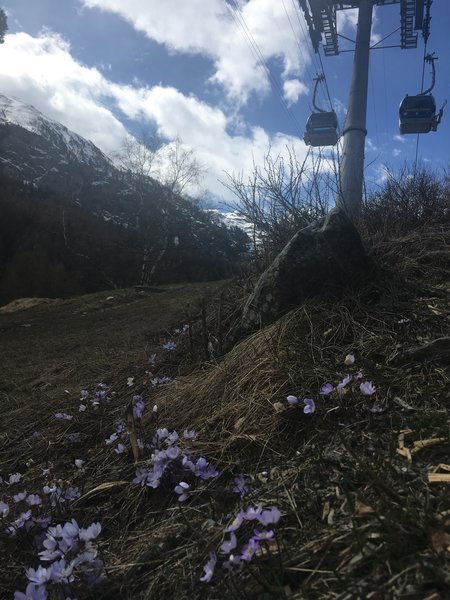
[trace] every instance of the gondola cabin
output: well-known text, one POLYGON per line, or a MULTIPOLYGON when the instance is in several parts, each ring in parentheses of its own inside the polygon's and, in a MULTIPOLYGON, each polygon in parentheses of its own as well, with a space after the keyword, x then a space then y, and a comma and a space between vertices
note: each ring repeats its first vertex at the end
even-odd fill
POLYGON ((314 146, 334 146, 337 142, 339 138, 337 115, 333 110, 332 112, 322 112, 312 113, 308 119, 304 136, 304 140, 307 145, 314 146))
POLYGON ((406 96, 401 103, 399 109, 399 125, 401 134, 412 134, 429 133, 434 127, 436 120, 436 103, 434 97, 430 94, 426 95, 406 96))

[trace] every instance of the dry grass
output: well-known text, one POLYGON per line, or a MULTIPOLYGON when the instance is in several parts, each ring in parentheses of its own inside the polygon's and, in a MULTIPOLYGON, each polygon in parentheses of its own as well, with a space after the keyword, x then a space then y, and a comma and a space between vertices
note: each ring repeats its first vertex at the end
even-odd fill
MULTIPOLYGON (((65 395, 61 389, 63 380, 77 382, 77 365, 68 349, 54 369, 59 391, 37 384, 33 391, 39 395, 39 412, 15 387, 3 395, 2 474, 19 471, 25 474, 27 490, 36 491, 43 485, 42 468, 51 464, 52 474, 82 488, 82 496, 62 518, 74 517, 84 524, 99 520, 103 527, 99 543, 109 576, 108 583, 95 591, 93 597, 138 599, 301 598, 340 600, 355 598, 445 598, 449 586, 450 506, 447 483, 428 483, 431 467, 449 463, 449 368, 439 357, 398 365, 394 359, 403 351, 448 334, 450 309, 448 278, 450 233, 442 229, 426 230, 378 246, 372 250, 384 267, 384 275, 354 296, 316 298, 234 346, 225 356, 188 367, 190 350, 187 337, 174 354, 165 354, 159 362, 158 373, 178 375, 172 384, 153 390, 139 355, 122 351, 109 372, 114 401, 94 415, 80 412, 72 422, 56 423, 52 415, 57 410, 73 411, 79 405, 75 391, 65 395), (221 476, 196 491, 191 501, 179 507, 172 486, 145 490, 131 483, 135 469, 132 454, 115 458, 103 440, 111 434, 113 421, 123 416, 132 391, 125 383, 128 374, 136 376, 136 389, 159 407, 158 415, 147 413, 140 436, 149 439, 158 425, 176 429, 195 428, 199 436, 193 448, 216 464, 221 476), (209 585, 198 582, 209 550, 217 550, 227 523, 242 503, 231 491, 233 476, 244 472, 252 488, 244 504, 277 505, 284 514, 277 528, 277 541, 236 575, 218 572, 209 585), (386 412, 374 415, 367 410, 374 402, 360 394, 356 385, 342 395, 319 396, 324 381, 336 383, 349 371, 342 363, 348 352, 355 352, 356 364, 349 370, 356 376, 358 369, 377 386, 377 400, 386 412), (315 398, 317 411, 305 416, 300 407, 288 408, 284 399, 290 394, 315 398), (437 440, 412 452, 410 460, 396 450, 430 439, 437 440), (83 443, 78 448, 67 444, 67 432, 81 431, 83 443), (75 472, 72 459, 86 459, 85 473, 75 472), (30 440, 36 428, 45 435, 40 442, 30 440)), ((23 586, 23 568, 35 563, 32 547, 17 545, 4 537, 3 564, 9 566, 1 584, 5 599, 23 586)), ((95 358, 90 365, 91 389, 105 371, 96 351, 90 350, 95 358)), ((202 352, 200 323, 195 320, 195 351, 202 352)), ((209 330, 217 334, 216 310, 210 310, 209 330)), ((232 302, 227 313, 228 325, 236 318, 232 302)))

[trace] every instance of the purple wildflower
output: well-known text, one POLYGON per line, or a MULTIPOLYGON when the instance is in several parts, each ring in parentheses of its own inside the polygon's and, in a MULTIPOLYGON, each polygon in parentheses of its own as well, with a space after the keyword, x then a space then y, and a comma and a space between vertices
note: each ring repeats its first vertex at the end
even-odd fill
POLYGON ((243 511, 239 511, 236 515, 233 520, 227 528, 224 529, 225 533, 230 533, 239 529, 242 524, 244 520, 244 513, 243 511))
POLYGON ((270 524, 276 524, 281 517, 281 513, 278 508, 274 506, 270 510, 266 510, 262 511, 262 513, 258 515, 258 519, 262 525, 266 526, 270 524))
POLYGON ((119 455, 124 453, 127 450, 126 447, 123 443, 119 443, 115 449, 114 450, 115 453, 119 455))
POLYGON ((329 395, 334 389, 333 385, 330 383, 325 383, 322 387, 320 391, 320 395, 329 395))
POLYGON ((30 494, 26 499, 27 504, 30 506, 36 506, 41 504, 43 502, 42 501, 39 495, 35 494, 30 494))
POLYGON ((286 399, 289 405, 293 406, 294 405, 298 404, 299 400, 298 397, 297 397, 293 395, 288 395, 286 399))
POLYGON ((200 457, 195 465, 195 472, 194 470, 195 475, 203 480, 207 480, 211 478, 217 477, 219 474, 217 470, 209 463, 208 463, 204 457, 200 457))
POLYGON ((154 365, 156 362, 156 353, 154 353, 149 356, 148 360, 151 365, 154 365))
POLYGON ((25 499, 27 495, 27 491, 26 490, 24 491, 19 493, 13 496, 13 499, 15 503, 21 502, 21 501, 25 499))
POLYGON ((203 570, 204 570, 204 574, 200 579, 200 581, 205 582, 209 582, 211 579, 213 575, 217 560, 216 554, 214 552, 210 552, 209 554, 210 558, 208 562, 204 565, 203 570))
POLYGON ((251 560, 260 547, 259 541, 255 539, 253 538, 254 537, 250 538, 247 544, 242 550, 241 557, 240 555, 241 560, 248 562, 251 560))
POLYGON ((181 481, 174 489, 174 490, 178 495, 178 500, 179 502, 183 502, 188 499, 189 495, 188 493, 187 493, 190 488, 189 484, 183 481, 181 481))
POLYGON ((85 542, 89 542, 94 539, 97 538, 101 531, 101 524, 97 522, 91 524, 88 528, 79 530, 79 538, 85 542))
POLYGON ((133 415, 134 419, 141 419, 143 415, 143 413, 145 409, 145 403, 141 396, 140 395, 136 395, 134 396, 133 397, 133 415))
POLYGON ((162 348, 167 351, 172 351, 176 349, 177 345, 174 341, 171 340, 162 345, 162 348))
POLYGON ((78 498, 79 498, 81 494, 79 488, 74 486, 72 486, 67 488, 64 492, 64 497, 66 501, 72 502, 78 498))
POLYGON ((378 406, 375 405, 375 406, 368 408, 368 411, 373 414, 379 414, 385 412, 385 408, 378 406))
POLYGON ((80 397, 81 399, 85 399, 89 396, 89 392, 85 389, 81 389, 83 390, 80 390, 80 397))
POLYGON ((67 584, 74 581, 73 570, 73 566, 67 564, 64 558, 61 559, 52 563, 51 568, 51 575, 50 579, 55 583, 61 584, 67 584))
POLYGON ((4 518, 8 516, 9 512, 9 505, 6 503, 2 501, 0 501, 0 518, 4 518))
POLYGON ((223 568, 227 570, 231 570, 233 567, 238 566, 242 566, 241 564, 241 560, 240 556, 230 554, 228 560, 224 562, 223 563, 223 568))
POLYGON ((348 353, 350 354, 347 354, 344 360, 344 364, 347 366, 349 366, 353 365, 355 361, 355 357, 353 353, 348 353))
POLYGON ((73 418, 73 416, 63 412, 58 412, 54 415, 57 420, 72 420, 73 418))
POLYGON ((255 520, 259 518, 259 516, 262 512, 262 507, 263 506, 259 505, 255 507, 249 507, 244 511, 243 512, 243 516, 245 520, 255 520))
POLYGON ((220 549, 223 553, 228 554, 237 546, 237 538, 234 532, 231 532, 230 539, 225 541, 221 544, 220 549))
POLYGON ((189 440, 193 440, 195 439, 197 434, 196 433, 194 430, 184 430, 183 434, 183 438, 189 440))
POLYGON ((114 443, 118 438, 118 434, 115 432, 111 434, 109 438, 105 439, 105 444, 110 445, 114 443))
POLYGON ((352 379, 352 375, 350 374, 349 374, 343 378, 343 379, 337 386, 338 389, 341 389, 348 385, 352 379))
POLYGON ((273 530, 264 530, 262 531, 254 530, 254 535, 252 536, 254 540, 260 541, 273 539, 274 535, 275 535, 273 530))
POLYGON ((305 405, 303 410, 304 414, 311 414, 315 412, 315 403, 313 399, 309 398, 304 398, 303 401, 305 405))
POLYGON ((26 575, 29 582, 35 585, 42 585, 48 582, 51 576, 51 569, 49 569, 39 566, 36 570, 32 568, 26 569, 26 575))
POLYGON ((360 384, 360 391, 365 395, 372 395, 375 393, 376 389, 371 382, 366 381, 360 384))
POLYGON ((146 485, 147 478, 150 472, 147 468, 141 467, 136 470, 135 477, 133 480, 133 483, 139 484, 142 486, 146 485))
POLYGON ((28 583, 25 593, 17 591, 14 594, 14 600, 47 600, 48 596, 45 586, 37 586, 32 583, 28 583))
POLYGON ((235 487, 234 485, 233 490, 233 491, 241 496, 241 498, 245 496, 249 491, 249 489, 245 484, 245 478, 243 475, 239 475, 234 478, 235 487))

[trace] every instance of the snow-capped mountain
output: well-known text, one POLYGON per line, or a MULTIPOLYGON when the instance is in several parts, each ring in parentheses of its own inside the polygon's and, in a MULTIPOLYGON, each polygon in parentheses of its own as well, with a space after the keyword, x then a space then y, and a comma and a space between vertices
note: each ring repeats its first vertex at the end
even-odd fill
POLYGON ((64 192, 80 192, 93 185, 104 184, 117 177, 117 173, 110 159, 91 142, 71 131, 61 124, 46 117, 31 105, 25 104, 16 98, 0 94, 0 166, 9 174, 40 186, 45 186, 64 192))
POLYGON ((197 280, 226 277, 232 272, 246 246, 246 235, 234 228, 229 228, 150 177, 140 178, 116 168, 111 160, 92 143, 15 98, 0 95, 0 279, 0 301, 31 294, 66 294, 97 289, 100 285, 124 285, 197 280))

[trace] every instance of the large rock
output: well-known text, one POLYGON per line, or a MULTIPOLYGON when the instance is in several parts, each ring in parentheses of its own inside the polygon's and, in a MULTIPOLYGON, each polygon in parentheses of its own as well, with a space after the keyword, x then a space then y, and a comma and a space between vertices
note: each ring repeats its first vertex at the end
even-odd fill
POLYGON ((253 328, 270 323, 283 313, 316 295, 324 293, 336 293, 348 287, 357 285, 368 279, 374 269, 373 264, 364 249, 358 232, 342 211, 335 208, 324 217, 296 233, 260 278, 244 309, 242 321, 244 328, 253 328))

